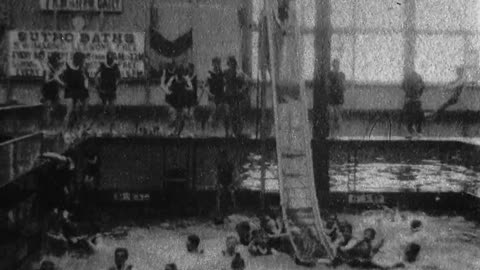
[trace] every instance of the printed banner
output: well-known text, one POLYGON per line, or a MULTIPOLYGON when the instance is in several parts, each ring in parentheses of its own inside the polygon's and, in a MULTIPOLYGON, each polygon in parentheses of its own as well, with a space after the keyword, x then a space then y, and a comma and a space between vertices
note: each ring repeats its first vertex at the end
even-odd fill
POLYGON ((143 61, 144 51, 144 33, 98 32, 43 31, 42 31, 9 31, 9 38, 8 67, 8 75, 14 77, 38 77, 43 76, 44 70, 47 66, 46 60, 51 53, 56 52, 61 55, 62 62, 66 62, 70 63, 74 53, 79 51, 85 53, 86 57, 86 67, 90 76, 94 75, 101 63, 105 61, 107 52, 110 51, 115 54, 123 78, 131 79, 145 77, 145 70, 143 61))
POLYGON ((40 6, 41 10, 45 10, 50 11, 54 10, 63 11, 93 11, 116 12, 122 12, 123 7, 122 4, 122 0, 40 0, 40 6))

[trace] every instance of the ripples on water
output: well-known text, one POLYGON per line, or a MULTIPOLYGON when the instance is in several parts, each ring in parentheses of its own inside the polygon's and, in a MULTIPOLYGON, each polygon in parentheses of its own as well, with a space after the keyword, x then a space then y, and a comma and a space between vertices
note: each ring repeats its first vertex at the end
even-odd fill
MULTIPOLYGON (((113 251, 115 247, 125 247, 129 249, 130 255, 129 263, 133 264, 137 270, 154 270, 163 269, 166 263, 175 262, 182 269, 230 269, 230 259, 222 256, 221 252, 224 247, 225 237, 235 234, 232 228, 220 228, 204 223, 199 223, 187 228, 168 230, 153 226, 149 229, 135 227, 131 228, 128 236, 124 239, 117 240, 108 238, 104 240, 104 245, 99 253, 83 259, 66 256, 59 258, 50 258, 62 269, 80 270, 95 269, 105 269, 113 264, 113 251), (196 255, 188 254, 185 249, 185 239, 189 233, 197 233, 202 239, 201 247, 206 251, 204 255, 196 255)), ((461 217, 433 217, 420 213, 403 212, 395 214, 389 211, 372 211, 357 215, 348 215, 340 214, 338 218, 350 221, 354 226, 354 234, 360 237, 362 230, 368 227, 376 228, 378 239, 385 237, 386 243, 383 249, 374 259, 380 263, 389 264, 397 262, 401 257, 402 234, 408 233, 409 222, 413 219, 419 219, 423 222, 425 241, 422 245, 419 261, 409 269, 453 269, 457 270, 480 269, 480 228, 473 223, 466 221, 461 217)), ((287 255, 279 254, 263 257, 250 257, 242 247, 241 252, 247 263, 247 269, 276 269, 305 269, 295 265, 287 255)), ((339 269, 349 269, 340 267, 339 269)))
MULTIPOLYGON (((480 173, 471 169, 458 165, 453 165, 442 163, 437 160, 424 160, 419 164, 395 163, 362 163, 355 165, 353 163, 339 164, 331 164, 329 173, 331 180, 330 185, 333 192, 343 192, 348 191, 348 182, 350 185, 350 190, 352 190, 354 181, 356 190, 365 192, 386 191, 403 191, 407 190, 411 191, 428 192, 459 192, 467 190, 474 193, 480 186, 480 173)), ((260 190, 260 175, 261 169, 259 165, 253 165, 250 163, 243 166, 242 181, 242 186, 247 189, 260 190)), ((268 164, 266 175, 266 190, 270 192, 278 192, 277 166, 273 164, 268 164)))

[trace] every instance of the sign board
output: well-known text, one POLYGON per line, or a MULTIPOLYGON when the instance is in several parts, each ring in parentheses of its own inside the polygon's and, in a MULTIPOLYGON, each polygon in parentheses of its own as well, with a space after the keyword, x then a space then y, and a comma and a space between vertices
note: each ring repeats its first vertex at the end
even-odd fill
POLYGON ((85 53, 86 57, 86 68, 91 77, 95 74, 101 62, 105 61, 107 52, 110 51, 116 55, 117 61, 123 78, 127 78, 131 79, 144 77, 145 73, 143 60, 144 52, 144 33, 136 32, 84 32, 62 31, 52 31, 33 30, 29 31, 10 31, 8 36, 9 40, 8 61, 8 75, 12 77, 42 77, 44 70, 47 66, 46 62, 49 55, 55 52, 59 53, 63 62, 70 62, 74 53, 79 51, 85 53))
POLYGON ((141 202, 150 201, 151 198, 149 193, 128 192, 127 192, 116 192, 118 193, 114 193, 113 197, 114 201, 133 202, 141 202))
POLYGON ((385 203, 385 199, 383 195, 379 194, 349 194, 348 197, 348 202, 351 204, 383 204, 385 203))
POLYGON ((91 12, 122 12, 123 6, 122 0, 39 0, 41 10, 48 11, 55 11, 53 10, 62 11, 69 11, 76 12, 80 11, 91 12))

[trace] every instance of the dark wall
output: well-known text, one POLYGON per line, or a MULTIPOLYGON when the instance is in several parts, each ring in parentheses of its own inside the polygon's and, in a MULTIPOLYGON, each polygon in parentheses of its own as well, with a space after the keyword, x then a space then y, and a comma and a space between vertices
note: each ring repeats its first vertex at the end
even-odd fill
MULTIPOLYGON (((256 140, 229 140, 216 138, 208 139, 171 139, 136 137, 138 138, 103 138, 91 139, 79 147, 96 148, 100 155, 102 176, 101 188, 105 190, 134 191, 161 190, 170 172, 179 169, 183 169, 191 187, 201 190, 213 188, 216 182, 216 166, 220 149, 228 149, 229 158, 237 168, 236 177, 247 162, 249 153, 261 154, 261 142, 256 140)), ((448 141, 328 141, 326 145, 321 145, 314 143, 313 151, 324 152, 328 149, 329 162, 333 164, 340 164, 351 162, 355 159, 360 163, 369 163, 374 162, 419 164, 423 160, 440 160, 445 163, 463 165, 469 167, 478 168, 480 163, 479 156, 479 150, 474 146, 458 142, 448 141)), ((276 163, 275 145, 274 140, 267 140, 267 160, 276 163)))

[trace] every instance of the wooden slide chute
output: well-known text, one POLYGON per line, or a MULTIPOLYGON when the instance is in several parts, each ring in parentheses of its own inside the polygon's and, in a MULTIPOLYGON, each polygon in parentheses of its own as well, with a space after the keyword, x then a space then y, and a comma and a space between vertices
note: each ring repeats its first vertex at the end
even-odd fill
POLYGON ((260 67, 269 71, 273 93, 273 100, 279 184, 282 210, 284 222, 297 259, 302 262, 314 262, 319 259, 333 259, 333 252, 328 238, 325 233, 323 220, 320 215, 314 180, 311 145, 311 134, 308 116, 307 101, 304 84, 301 74, 302 47, 299 23, 295 15, 299 0, 291 1, 288 9, 288 16, 283 16, 283 21, 278 16, 279 7, 275 4, 277 0, 265 0, 261 21, 260 44, 268 44, 260 47, 259 56, 264 58, 259 59, 259 63, 266 63, 260 67), (267 53, 261 50, 268 49, 267 53))

